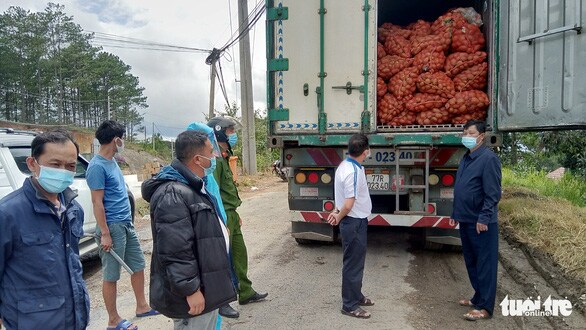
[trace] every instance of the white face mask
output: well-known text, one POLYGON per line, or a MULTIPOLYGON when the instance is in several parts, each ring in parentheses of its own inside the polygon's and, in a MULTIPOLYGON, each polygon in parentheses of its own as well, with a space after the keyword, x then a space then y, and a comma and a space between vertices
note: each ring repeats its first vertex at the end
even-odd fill
POLYGON ((125 145, 124 144, 124 140, 120 139, 116 142, 117 153, 122 153, 124 150, 125 145), (122 144, 120 145, 119 146, 119 141, 122 144))
POLYGON ((369 158, 371 156, 371 152, 369 148, 368 150, 367 148, 365 158, 369 158))

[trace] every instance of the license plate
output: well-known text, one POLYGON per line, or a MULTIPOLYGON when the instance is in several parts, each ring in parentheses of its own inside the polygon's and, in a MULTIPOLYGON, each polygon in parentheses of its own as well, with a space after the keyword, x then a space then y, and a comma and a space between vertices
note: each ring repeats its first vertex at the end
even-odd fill
POLYGON ((389 190, 390 184, 390 175, 388 174, 367 174, 367 183, 369 190, 389 190))
POLYGON ((392 165, 399 161, 401 165, 406 165, 413 164, 417 161, 425 161, 421 157, 421 151, 413 150, 405 150, 385 149, 381 149, 371 148, 371 156, 364 161, 364 165, 392 165))

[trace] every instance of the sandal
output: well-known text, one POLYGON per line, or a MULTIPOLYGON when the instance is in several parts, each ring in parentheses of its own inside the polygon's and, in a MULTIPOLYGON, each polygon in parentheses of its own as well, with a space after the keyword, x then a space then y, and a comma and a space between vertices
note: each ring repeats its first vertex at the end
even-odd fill
POLYGON ((371 314, 368 312, 359 307, 352 311, 345 311, 343 308, 341 311, 342 314, 358 318, 366 319, 370 318, 371 314))
POLYGON ((374 302, 368 298, 364 297, 358 304, 360 306, 373 306, 374 304, 374 302))
POLYGON ((125 319, 123 319, 114 327, 107 327, 106 330, 138 330, 138 326, 137 326, 130 322, 125 319))
POLYGON ((475 309, 463 315, 464 319, 471 321, 474 321, 491 318, 491 316, 486 310, 482 309, 483 310, 477 310, 475 309))
POLYGON ((458 300, 460 301, 458 302, 460 306, 473 307, 474 307, 474 303, 473 305, 470 300, 466 299, 460 299, 462 300, 458 300))

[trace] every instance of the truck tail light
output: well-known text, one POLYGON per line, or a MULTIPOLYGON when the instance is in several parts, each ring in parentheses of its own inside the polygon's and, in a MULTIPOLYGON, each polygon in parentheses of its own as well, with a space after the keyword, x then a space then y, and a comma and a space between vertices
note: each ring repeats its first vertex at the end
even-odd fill
POLYGON ((307 177, 305 173, 301 172, 300 172, 295 175, 295 182, 299 184, 302 184, 306 182, 307 181, 307 177))
POLYGON ((329 184, 332 180, 332 178, 330 174, 326 173, 325 173, 321 175, 321 181, 325 184, 329 184))
POLYGON ((433 186, 438 184, 440 179, 439 180, 439 176, 435 174, 431 174, 428 179, 429 185, 431 185, 433 186))
POLYGON ((436 204, 434 203, 428 203, 428 210, 427 210, 429 214, 436 214, 436 204))
POLYGON ((325 201, 323 205, 324 210, 328 212, 330 212, 334 210, 335 206, 333 202, 331 201, 325 201))
POLYGON ((308 179, 309 183, 315 184, 316 183, 319 181, 319 177, 317 173, 315 172, 311 172, 310 174, 309 172, 308 179))
POLYGON ((455 180, 453 175, 451 174, 446 174, 442 176, 441 180, 443 185, 446 186, 451 186, 453 185, 455 180))

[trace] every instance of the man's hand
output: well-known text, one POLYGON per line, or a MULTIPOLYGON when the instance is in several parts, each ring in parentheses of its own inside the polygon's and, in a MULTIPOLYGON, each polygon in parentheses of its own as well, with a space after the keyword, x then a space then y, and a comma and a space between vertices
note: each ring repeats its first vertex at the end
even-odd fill
POLYGON ((454 227, 456 226, 457 222, 453 219, 450 218, 449 221, 449 226, 454 227))
POLYGON ((478 223, 477 221, 476 227, 477 233, 480 234, 480 232, 486 231, 488 230, 488 226, 484 224, 478 223))
POLYGON ((328 216, 327 221, 330 225, 334 226, 339 224, 340 220, 339 218, 338 220, 339 212, 335 213, 330 213, 328 216))
POLYGON ((112 239, 110 234, 108 233, 102 233, 101 236, 101 246, 104 251, 107 252, 112 248, 112 239))
POLYGON ((205 307, 205 299, 203 295, 200 290, 199 288, 195 293, 191 295, 186 297, 187 302, 190 308, 191 309, 187 312, 191 315, 198 315, 202 313, 205 307))

